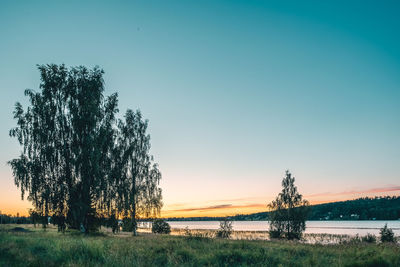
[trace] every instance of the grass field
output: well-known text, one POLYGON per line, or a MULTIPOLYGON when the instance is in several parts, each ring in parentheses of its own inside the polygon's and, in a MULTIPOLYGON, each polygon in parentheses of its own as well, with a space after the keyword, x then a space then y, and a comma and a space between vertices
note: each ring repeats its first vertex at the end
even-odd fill
POLYGON ((114 236, 108 233, 86 236, 74 232, 58 233, 54 228, 44 231, 40 228, 35 228, 24 226, 28 231, 19 232, 9 231, 17 225, 9 225, 0 227, 0 266, 143 266, 284 266, 400 266, 400 246, 393 244, 368 244, 364 243, 325 245, 315 244, 304 244, 293 242, 280 241, 242 240, 227 240, 178 236, 156 235, 143 233, 136 237, 127 234, 114 236))

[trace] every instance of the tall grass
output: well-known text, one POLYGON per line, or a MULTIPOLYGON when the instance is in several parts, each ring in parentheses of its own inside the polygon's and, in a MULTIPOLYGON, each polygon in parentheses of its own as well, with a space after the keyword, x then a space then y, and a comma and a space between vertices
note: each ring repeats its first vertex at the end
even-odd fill
POLYGON ((11 232, 3 228, 0 231, 0 266, 134 266, 248 266, 331 266, 400 266, 400 247, 395 244, 378 244, 354 243, 329 245, 313 244, 307 244, 290 241, 232 240, 205 238, 188 238, 184 236, 179 236, 144 234, 138 236, 105 234, 85 236, 72 232, 60 234, 51 229, 44 231, 37 229, 30 232, 11 232))

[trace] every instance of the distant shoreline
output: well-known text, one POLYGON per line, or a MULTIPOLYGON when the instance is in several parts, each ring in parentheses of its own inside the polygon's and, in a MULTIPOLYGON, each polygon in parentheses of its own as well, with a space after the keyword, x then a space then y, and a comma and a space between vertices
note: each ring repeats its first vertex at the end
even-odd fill
MULTIPOLYGON (((386 196, 384 197, 364 198, 360 198, 352 200, 333 202, 321 204, 313 205, 310 206, 310 213, 308 217, 308 221, 390 221, 395 221, 400 220, 400 196, 386 196)), ((234 221, 267 221, 269 216, 269 211, 249 214, 240 214, 229 216, 217 216, 213 217, 209 216, 197 217, 164 217, 165 220, 172 221, 210 221, 221 220, 224 218, 229 218, 234 221)))
MULTIPOLYGON (((226 217, 222 217, 213 219, 190 219, 193 217, 187 217, 189 218, 176 219, 164 218, 160 218, 168 222, 190 221, 196 222, 207 221, 219 221, 226 217)), ((375 220, 369 219, 349 220, 338 220, 334 219, 332 220, 305 220, 308 221, 313 221, 311 222, 318 221, 327 221, 344 222, 348 221, 348 222, 367 221, 375 221, 379 222, 380 221, 400 221, 400 219, 387 219, 375 220)), ((238 220, 232 219, 232 221, 236 221, 261 222, 269 222, 269 220, 238 220)), ((147 220, 143 220, 144 222, 147 220)))

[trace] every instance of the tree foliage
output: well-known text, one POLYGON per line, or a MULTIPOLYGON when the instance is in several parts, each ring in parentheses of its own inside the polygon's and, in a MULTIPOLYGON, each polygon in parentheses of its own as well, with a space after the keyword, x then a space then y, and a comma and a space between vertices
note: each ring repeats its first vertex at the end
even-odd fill
POLYGON ((170 226, 165 220, 161 219, 157 219, 153 221, 152 226, 152 231, 153 233, 164 234, 170 234, 171 230, 171 228, 170 226))
POLYGON ((134 221, 139 214, 147 215, 158 214, 161 206, 161 191, 158 186, 161 175, 149 154, 150 138, 147 132, 147 121, 143 121, 140 112, 127 111, 124 121, 116 118, 118 111, 118 100, 116 92, 108 97, 104 95, 103 71, 97 67, 90 69, 81 66, 68 69, 63 65, 38 65, 41 78, 40 91, 26 90, 24 94, 28 97, 29 105, 25 110, 18 101, 15 106, 14 117, 18 125, 10 131, 10 137, 16 137, 23 149, 19 157, 10 161, 16 185, 21 189, 22 197, 28 192, 28 200, 32 201, 36 211, 43 216, 53 216, 62 230, 65 224, 72 228, 81 229, 84 233, 97 228, 101 216, 112 216, 127 215, 134 221))
POLYGON ((394 233, 392 229, 387 227, 387 223, 386 223, 383 228, 380 229, 380 238, 381 242, 395 242, 395 240, 394 233))
POLYGON ((233 221, 227 217, 220 221, 220 226, 216 233, 216 236, 220 238, 230 238, 231 235, 233 231, 233 227, 232 225, 233 221))
POLYGON ((370 198, 366 197, 353 200, 321 204, 313 206, 309 218, 311 220, 396 220, 400 218, 400 196, 380 196, 378 197, 370 198))
POLYGON ((286 175, 282 181, 282 191, 275 200, 271 202, 268 206, 271 211, 269 216, 270 224, 270 236, 274 238, 279 238, 284 237, 288 239, 300 239, 303 231, 305 230, 305 223, 309 210, 309 204, 307 200, 303 200, 302 195, 298 193, 297 188, 294 184, 295 179, 288 170, 286 171, 286 175))
POLYGON ((161 206, 161 191, 157 186, 161 178, 161 174, 158 169, 158 165, 153 163, 153 158, 149 155, 150 143, 150 136, 146 133, 148 124, 148 121, 143 120, 140 111, 135 112, 128 110, 125 115, 125 121, 120 120, 118 124, 118 131, 117 142, 113 154, 115 160, 113 171, 118 179, 114 180, 114 184, 112 185, 114 198, 110 195, 111 205, 112 209, 118 211, 125 218, 130 218, 133 232, 136 236, 136 217, 138 213, 145 217, 155 216, 160 212, 161 206))

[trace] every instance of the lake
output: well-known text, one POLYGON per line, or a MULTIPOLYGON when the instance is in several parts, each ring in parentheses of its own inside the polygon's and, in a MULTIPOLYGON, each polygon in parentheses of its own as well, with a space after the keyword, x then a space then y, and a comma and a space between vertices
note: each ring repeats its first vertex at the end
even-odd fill
MULTIPOLYGON (((395 235, 400 236, 400 220, 395 221, 306 221, 306 229, 305 233, 311 233, 318 234, 322 233, 331 234, 339 234, 354 235, 358 234, 362 236, 368 233, 379 235, 379 230, 387 223, 388 227, 393 229, 395 235)), ((171 227, 172 228, 183 229, 187 227, 190 229, 203 229, 214 230, 219 228, 219 221, 168 221, 171 227)), ((268 221, 233 221, 233 229, 237 231, 268 231, 268 221)))

